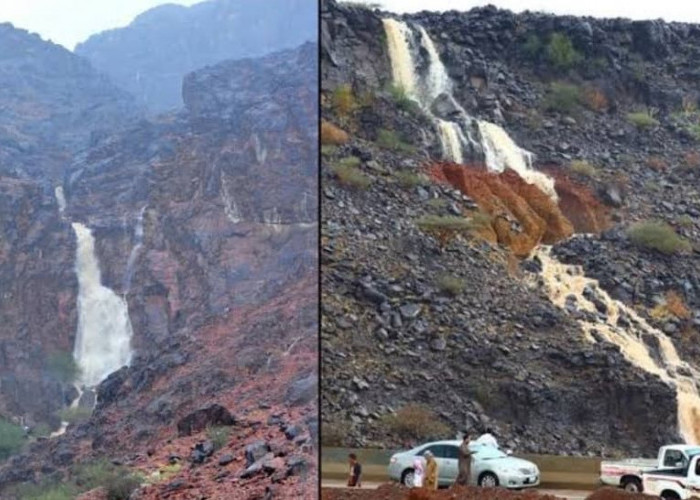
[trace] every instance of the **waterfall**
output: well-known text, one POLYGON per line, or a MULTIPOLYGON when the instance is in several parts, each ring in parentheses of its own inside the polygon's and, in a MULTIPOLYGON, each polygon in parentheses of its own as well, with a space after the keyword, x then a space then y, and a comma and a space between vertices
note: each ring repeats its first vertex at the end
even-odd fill
POLYGON ((700 398, 695 382, 700 374, 681 359, 674 345, 667 335, 650 325, 631 308, 612 298, 600 287, 597 281, 586 277, 581 267, 562 264, 551 256, 551 247, 539 247, 533 254, 543 264, 540 276, 550 300, 557 306, 568 311, 575 310, 583 313, 578 321, 587 340, 592 343, 606 341, 619 346, 622 354, 631 364, 659 378, 670 386, 677 396, 678 427, 686 443, 700 444, 700 424, 696 423, 700 414, 700 398))
POLYGON ((143 206, 140 210, 137 219, 134 231, 135 244, 132 249, 128 258, 127 263, 124 281, 124 294, 126 295, 130 290, 131 282, 133 275, 133 270, 136 259, 142 246, 143 238, 143 218, 147 206, 143 206))
POLYGON ((131 354, 130 342, 132 331, 126 301, 101 283, 101 275, 94 247, 95 241, 90 229, 80 223, 73 223, 72 227, 76 235, 77 241, 76 271, 79 286, 78 303, 78 326, 74 352, 74 357, 81 369, 80 383, 89 387, 95 386, 110 374, 130 362, 131 354))
POLYGON ((478 145, 484 153, 487 169, 498 174, 508 168, 514 170, 525 182, 536 185, 556 202, 557 196, 554 187, 554 180, 532 167, 532 153, 518 147, 515 143, 500 126, 486 121, 476 121, 481 142, 477 143, 472 137, 471 132, 475 121, 458 102, 453 95, 453 84, 430 36, 422 26, 417 27, 420 42, 416 42, 416 34, 407 24, 387 17, 383 21, 391 64, 394 84, 404 89, 407 96, 417 102, 425 114, 429 116, 436 126, 444 157, 457 163, 463 163, 463 148, 468 144, 478 145), (416 73, 417 64, 413 48, 419 43, 428 55, 428 63, 426 74, 420 75, 416 73), (438 99, 445 99, 450 111, 450 117, 437 117, 433 111, 434 105, 438 99))
POLYGON ((61 215, 64 213, 66 206, 66 202, 63 187, 61 186, 56 186, 54 190, 55 198, 58 204, 59 212, 61 215))

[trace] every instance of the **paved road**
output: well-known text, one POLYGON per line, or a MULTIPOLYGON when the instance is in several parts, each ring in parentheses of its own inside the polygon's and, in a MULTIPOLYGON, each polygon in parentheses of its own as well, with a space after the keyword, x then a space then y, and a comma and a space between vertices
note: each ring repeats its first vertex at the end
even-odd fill
MULTIPOLYGON (((544 494, 550 494, 568 500, 583 500, 592 492, 588 491, 560 490, 553 490, 539 489, 538 492, 544 494)), ((324 488, 344 488, 346 484, 342 481, 334 480, 327 480, 323 479, 321 486, 324 488)), ((363 483, 363 489, 375 489, 382 483, 376 482, 372 482, 368 483, 363 483)))

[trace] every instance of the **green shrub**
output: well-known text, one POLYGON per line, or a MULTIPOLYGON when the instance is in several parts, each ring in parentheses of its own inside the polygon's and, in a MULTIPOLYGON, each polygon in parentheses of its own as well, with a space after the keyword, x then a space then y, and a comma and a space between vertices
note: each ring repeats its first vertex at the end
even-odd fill
POLYGON ((332 166, 331 169, 338 179, 340 183, 346 186, 361 189, 366 189, 371 183, 371 179, 361 171, 358 167, 360 163, 360 159, 356 157, 352 156, 340 160, 337 164, 332 166))
POLYGON ((687 126, 687 131, 691 134, 696 141, 700 141, 700 124, 691 124, 687 126))
POLYGON ((0 460, 4 460, 20 451, 27 440, 25 433, 22 427, 7 420, 0 419, 0 460))
POLYGON ((591 164, 584 160, 575 160, 571 162, 570 166, 570 170, 577 174, 593 178, 597 176, 597 169, 591 164))
POLYGON ((395 104, 401 109, 411 112, 416 112, 419 108, 417 102, 410 98, 403 87, 399 85, 392 85, 390 88, 390 93, 393 99, 395 104))
POLYGON ((677 221, 677 224, 682 227, 687 229, 688 228, 692 228, 694 225, 694 221, 692 217, 687 214, 684 214, 679 217, 677 221))
POLYGON ((77 423, 88 420, 92 414, 92 409, 85 407, 78 406, 76 407, 64 408, 58 411, 56 415, 63 421, 70 423, 70 424, 77 423))
POLYGON ((572 111, 581 103, 582 95, 580 88, 578 86, 561 82, 553 82, 545 99, 544 104, 546 110, 555 111, 563 113, 568 113, 572 111))
POLYGON ((384 129, 378 130, 377 143, 380 147, 406 153, 412 153, 416 150, 414 147, 404 142, 395 131, 384 129))
POLYGON ((102 487, 107 491, 107 496, 109 500, 127 500, 133 491, 139 487, 143 479, 132 472, 126 467, 112 464, 106 460, 100 460, 87 464, 83 464, 77 468, 75 476, 77 484, 87 490, 102 487))
POLYGON ((465 283, 463 279, 450 275, 446 274, 439 277, 437 281, 437 285, 439 289, 443 292, 448 294, 454 297, 460 295, 463 291, 465 287, 465 283))
POLYGON ((421 229, 426 231, 433 230, 465 231, 473 228, 473 223, 469 220, 463 217, 457 216, 444 216, 428 215, 420 218, 417 222, 417 226, 421 229))
POLYGON ((15 494, 22 500, 74 500, 81 492, 73 483, 58 483, 52 482, 50 483, 43 483, 38 485, 32 484, 23 484, 18 486, 15 490, 15 494))
POLYGON ((690 251, 692 248, 689 242, 677 234, 673 228, 668 224, 664 222, 647 221, 634 224, 627 230, 627 235, 634 244, 643 248, 652 249, 668 255, 690 251))
POLYGON ((531 58, 537 58, 540 54, 542 52, 543 46, 541 39, 535 34, 530 34, 527 38, 523 46, 523 49, 526 55, 531 58))
POLYGON ((569 70, 578 64, 582 60, 582 56, 575 50, 571 41, 566 35, 559 33, 553 34, 547 47, 547 54, 549 62, 557 69, 563 71, 569 70))
POLYGON ((400 170, 395 173, 395 176, 400 185, 407 187, 414 187, 424 185, 427 183, 427 179, 425 175, 408 170, 400 170))
POLYGON ((431 207, 437 209, 443 209, 447 207, 448 203, 447 199, 441 198, 432 198, 426 202, 431 207))
POLYGON ((65 352, 56 352, 50 354, 47 359, 47 369, 59 380, 65 384, 70 384, 74 382, 79 378, 81 371, 79 366, 71 353, 65 352))
POLYGON ((330 156, 334 154, 337 149, 337 146, 331 145, 322 145, 321 148, 321 154, 324 156, 330 156))
POLYGON ((211 440, 214 445, 215 450, 219 450, 228 444, 231 431, 230 427, 226 426, 208 426, 206 431, 207 438, 211 440))
POLYGON ((354 96, 350 85, 345 84, 336 88, 333 93, 333 106, 337 114, 341 116, 346 116, 353 111, 356 105, 354 96))
POLYGON ((437 415, 429 408, 423 405, 417 404, 410 404, 398 410, 395 414, 386 415, 382 418, 382 422, 386 430, 391 434, 403 440, 418 440, 420 441, 443 438, 447 438, 450 431, 450 427, 440 421, 437 415))
POLYGON ((30 432, 32 436, 39 437, 48 437, 51 433, 51 428, 47 423, 43 423, 43 422, 36 425, 32 428, 30 432))
POLYGON ((649 112, 645 111, 641 111, 639 112, 629 113, 627 116, 628 120, 637 127, 641 129, 653 127, 658 125, 659 123, 649 112))

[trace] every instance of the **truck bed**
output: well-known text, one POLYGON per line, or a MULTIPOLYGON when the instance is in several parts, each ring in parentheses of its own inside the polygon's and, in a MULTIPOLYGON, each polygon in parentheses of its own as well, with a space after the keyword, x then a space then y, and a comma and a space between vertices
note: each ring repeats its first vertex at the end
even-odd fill
POLYGON ((601 462, 601 469, 608 466, 615 467, 625 467, 646 469, 653 468, 657 468, 657 459, 634 458, 625 459, 616 461, 605 461, 601 462))

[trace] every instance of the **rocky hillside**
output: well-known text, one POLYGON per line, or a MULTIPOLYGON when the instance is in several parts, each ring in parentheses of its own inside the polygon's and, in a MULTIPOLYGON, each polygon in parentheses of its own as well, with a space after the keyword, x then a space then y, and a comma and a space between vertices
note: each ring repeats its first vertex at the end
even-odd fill
POLYGON ((263 2, 244 0, 207 0, 189 7, 172 4, 158 6, 140 15, 128 26, 95 35, 77 46, 75 52, 89 60, 94 66, 108 75, 118 84, 136 96, 139 102, 154 113, 182 107, 181 83, 184 75, 193 70, 228 59, 259 56, 283 49, 294 47, 316 38, 317 28, 317 4, 303 0, 278 0, 263 2))
MULTIPOLYGON (((677 395, 668 382, 636 365, 622 346, 587 329, 590 324, 604 332, 612 310, 587 291, 560 307, 550 292, 565 277, 543 274, 541 258, 527 258, 547 243, 560 263, 581 265, 588 276, 600 280, 601 289, 631 308, 671 341, 691 371, 699 365, 695 345, 700 327, 699 257, 700 223, 700 165, 695 65, 700 26, 522 14, 485 7, 466 12, 422 13, 402 16, 327 1, 322 3, 322 113, 324 117, 322 264, 322 410, 324 445, 401 446, 413 440, 449 436, 466 427, 477 433, 491 425, 506 445, 522 452, 592 454, 637 453, 654 454, 658 445, 679 439, 677 395), (556 202, 509 170, 499 175, 486 172, 483 151, 465 147, 464 167, 446 162, 434 119, 455 120, 463 114, 500 125, 520 147, 534 153, 534 166, 552 177, 558 198, 556 202), (402 19, 415 34, 424 28, 447 72, 454 101, 439 95, 428 112, 419 109, 394 82, 383 18, 402 19), (431 430, 422 434, 402 421, 433 421, 431 430)), ((413 48, 418 76, 429 72, 430 52, 422 42, 413 48)), ((635 333, 652 358, 659 360, 658 337, 635 333)), ((639 325, 619 323, 614 327, 634 333, 639 325)))
POLYGON ((62 47, 43 40, 7 23, 0 25, 0 49, 3 54, 0 61, 0 174, 26 178, 43 176, 48 180, 60 180, 74 153, 85 147, 106 128, 114 129, 132 122, 140 117, 141 112, 130 95, 119 89, 104 76, 99 73, 84 59, 73 54, 62 47))
POLYGON ((61 437, 35 439, 0 468, 2 496, 11 499, 17 482, 57 483, 84 488, 76 467, 105 456, 143 483, 138 498, 315 498, 317 414, 317 169, 317 44, 309 43, 261 58, 225 62, 187 74, 183 88, 185 110, 96 138, 90 148, 72 156, 64 186, 66 207, 62 215, 52 189, 42 190, 32 181, 3 180, 0 200, 10 241, 1 241, 0 279, 10 285, 9 324, 3 331, 3 417, 20 417, 33 429, 39 424, 59 428, 55 411, 74 399, 70 383, 64 383, 35 356, 52 351, 70 351, 75 341, 76 319, 75 237, 69 222, 81 222, 92 230, 103 284, 127 300, 133 331, 133 362, 105 379, 97 389, 97 405, 89 418, 74 418, 61 437), (25 404, 26 394, 37 394, 42 404, 25 404), (24 391, 26 377, 44 382, 24 391), (136 230, 142 215, 143 236, 136 230))

